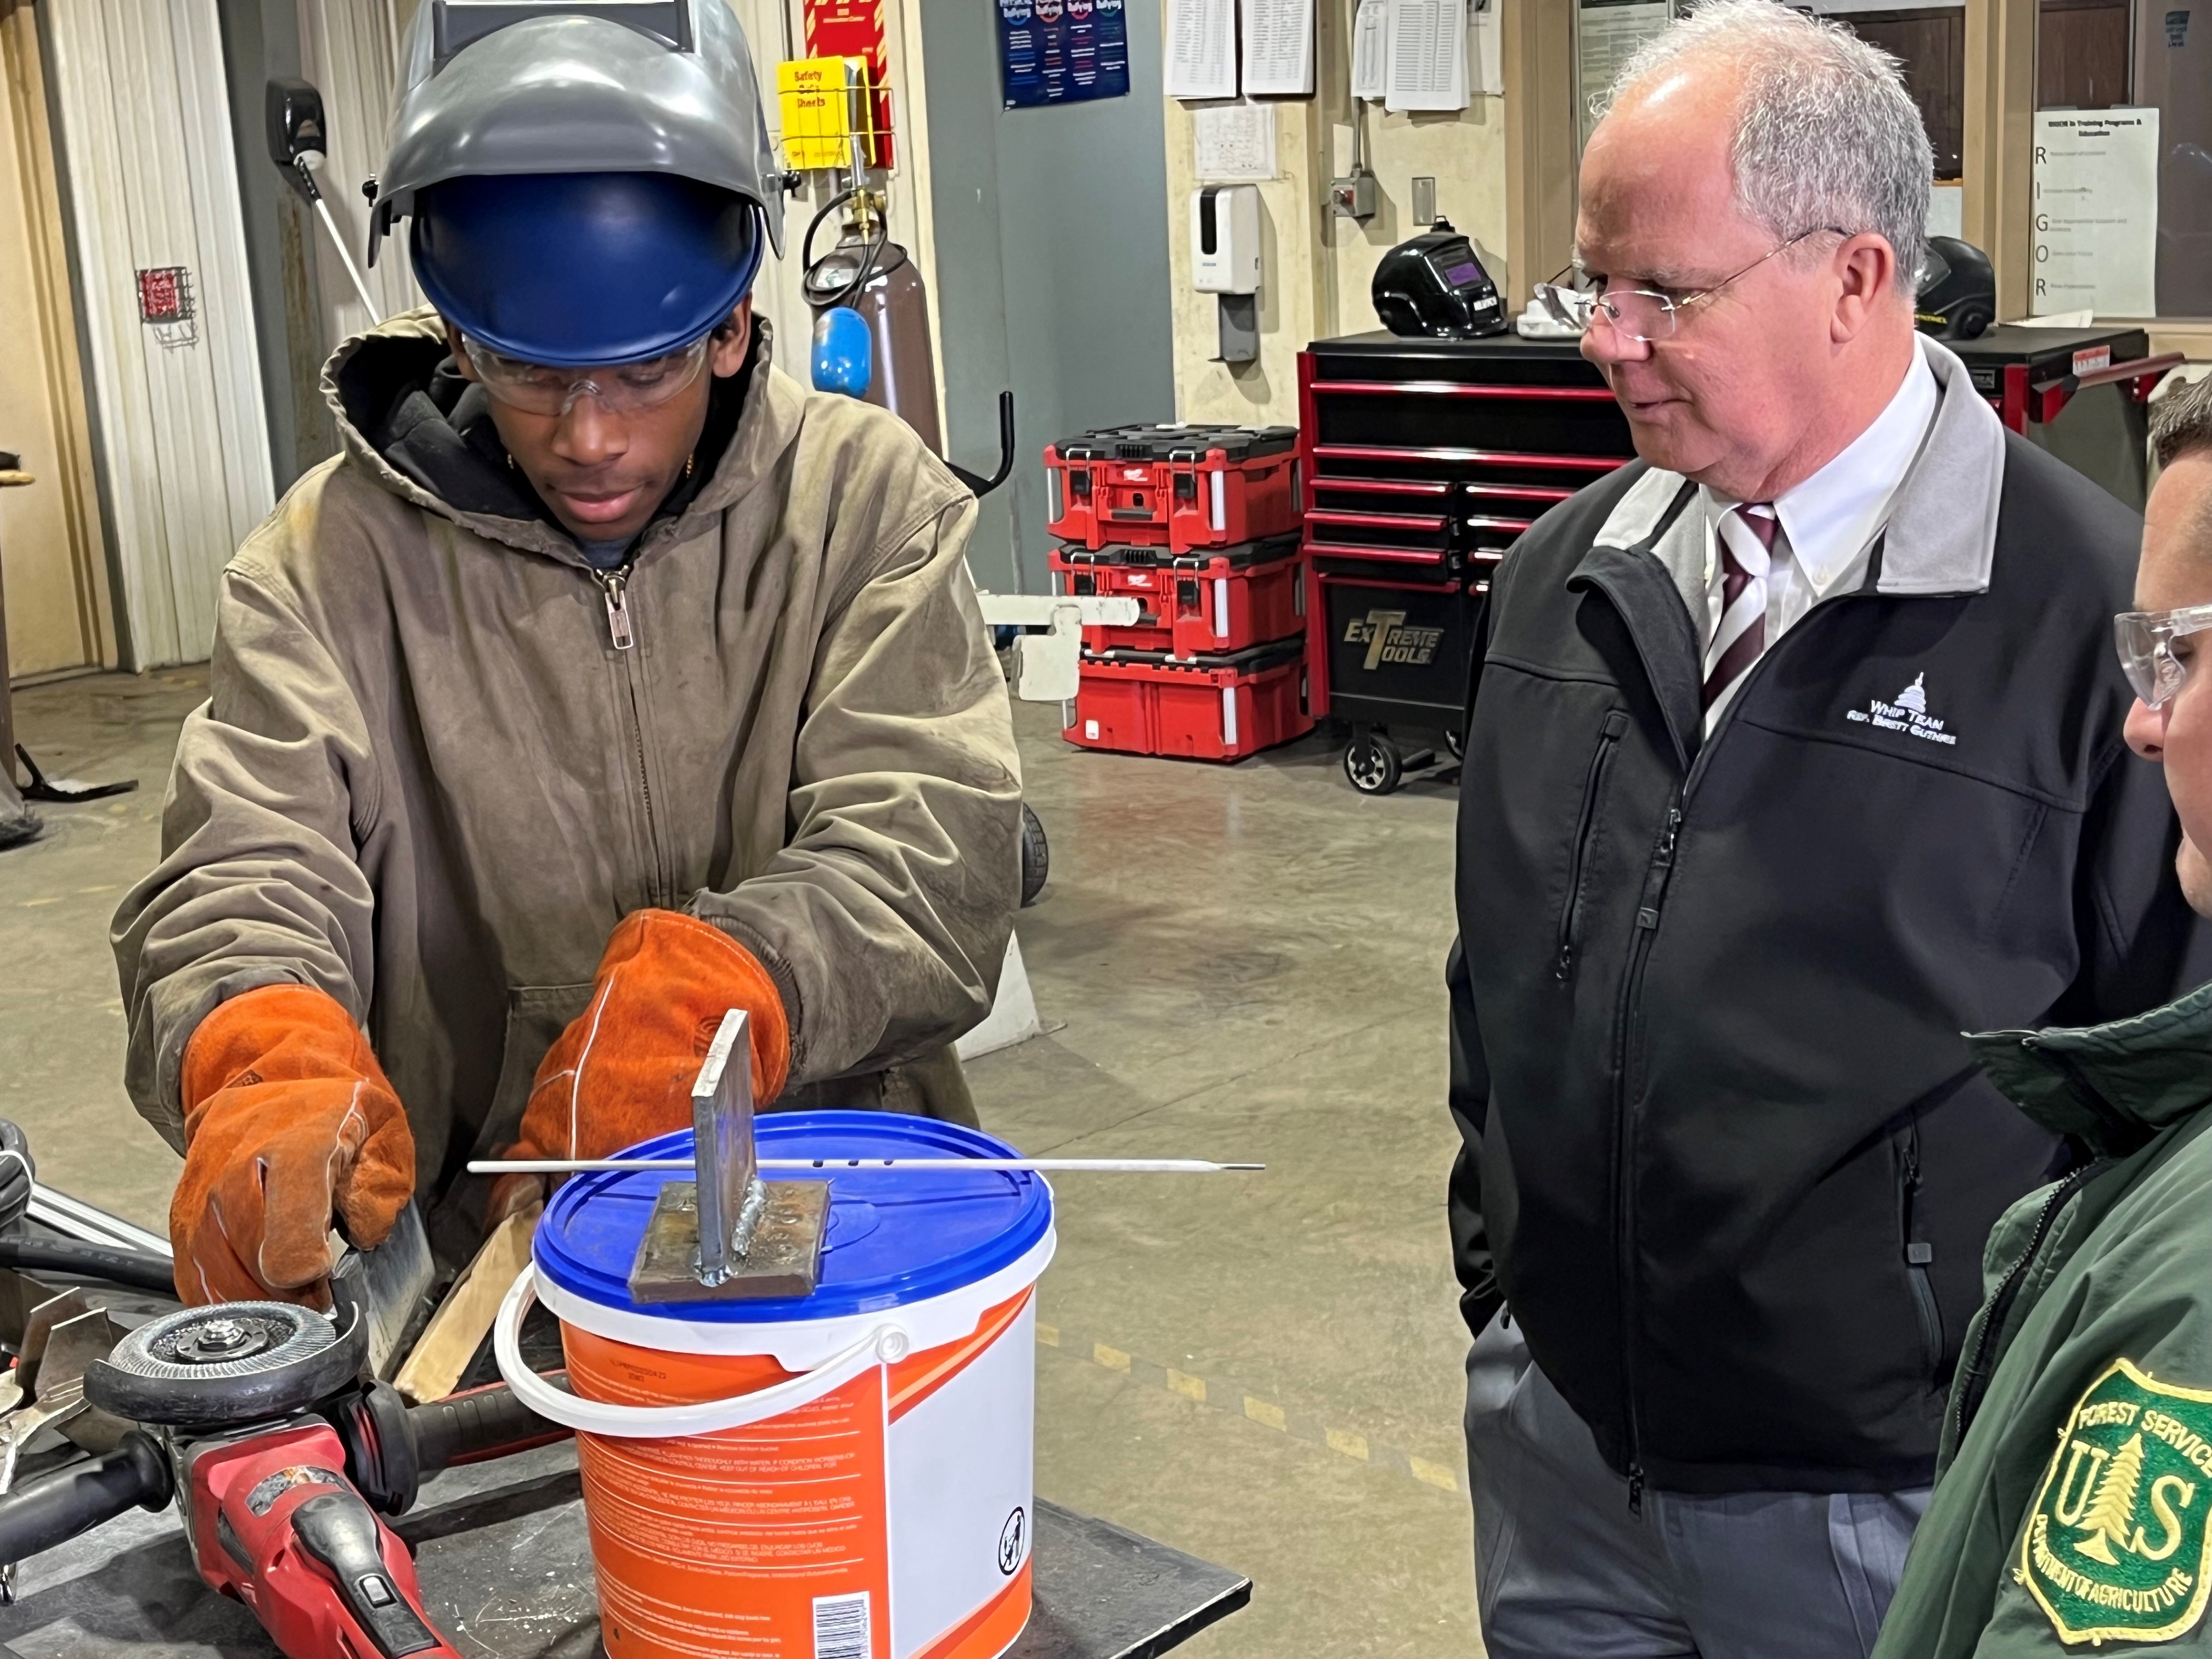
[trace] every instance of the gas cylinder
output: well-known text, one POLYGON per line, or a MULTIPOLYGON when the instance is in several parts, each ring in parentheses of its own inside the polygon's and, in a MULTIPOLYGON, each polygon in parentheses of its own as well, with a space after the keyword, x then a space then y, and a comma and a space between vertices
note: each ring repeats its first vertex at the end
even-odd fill
POLYGON ((803 290, 817 317, 836 306, 848 306, 866 319, 872 335, 872 374, 864 400, 886 409, 912 426, 932 452, 943 456, 926 283, 902 245, 890 240, 879 220, 871 224, 866 216, 846 225, 837 244, 807 267, 803 290))

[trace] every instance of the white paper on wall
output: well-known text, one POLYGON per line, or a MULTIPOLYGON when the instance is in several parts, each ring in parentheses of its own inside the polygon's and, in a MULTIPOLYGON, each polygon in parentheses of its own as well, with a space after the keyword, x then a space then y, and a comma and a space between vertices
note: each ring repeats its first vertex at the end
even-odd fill
POLYGON ((1352 65, 1352 95, 1375 102, 1384 99, 1387 93, 1387 40, 1388 0, 1359 0, 1354 21, 1352 65))
POLYGON ((1237 94, 1237 0, 1166 0, 1164 35, 1164 88, 1166 96, 1185 99, 1233 98, 1237 94))
POLYGON ((1243 0, 1243 90, 1246 95, 1309 95, 1314 92, 1316 0, 1243 0))
POLYGON ((1925 227, 1927 234, 1963 239, 1963 185, 1938 183, 1931 187, 1929 207, 1925 227))
POLYGON ((1595 107, 1636 50, 1646 40, 1664 31, 1668 23, 1670 9, 1665 0, 1581 0, 1577 12, 1577 42, 1581 137, 1585 145, 1595 122, 1595 107))
POLYGON ((1260 181, 1278 178, 1276 118, 1273 105, 1238 102, 1200 106, 1193 111, 1194 141, 1194 169, 1198 180, 1207 183, 1260 181))
POLYGON ((1488 96, 1501 96, 1504 92, 1502 40, 1502 9, 1504 0, 1474 0, 1470 7, 1470 88, 1475 93, 1488 96))
POLYGON ((2156 107, 2037 112, 2033 173, 2034 231, 2029 311, 2033 316, 2093 308, 2099 317, 2148 317, 2155 313, 2160 110, 2156 107))
POLYGON ((1457 111, 1468 106, 1467 0, 1388 0, 1386 52, 1387 108, 1391 111, 1457 111))

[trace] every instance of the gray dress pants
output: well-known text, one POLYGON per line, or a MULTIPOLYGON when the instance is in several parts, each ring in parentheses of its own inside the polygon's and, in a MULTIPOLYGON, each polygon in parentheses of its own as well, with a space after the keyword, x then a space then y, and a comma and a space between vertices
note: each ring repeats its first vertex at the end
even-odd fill
POLYGON ((1645 1491, 1639 1515, 1630 1510, 1627 1483, 1602 1462, 1590 1431, 1529 1358, 1517 1331, 1501 1316, 1476 1340, 1468 1357, 1468 1436, 1481 1629, 1490 1659, 1865 1659, 1895 1591, 1913 1530, 1928 1503, 1928 1489, 1883 1494, 1758 1492, 1714 1497, 1645 1491))

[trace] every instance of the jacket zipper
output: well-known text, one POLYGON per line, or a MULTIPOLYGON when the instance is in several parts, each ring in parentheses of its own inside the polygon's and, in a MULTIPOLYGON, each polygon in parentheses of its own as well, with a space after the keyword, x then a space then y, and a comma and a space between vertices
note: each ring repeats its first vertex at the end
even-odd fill
POLYGON ((2059 1214, 2088 1180, 2106 1169, 2108 1160, 2099 1159, 2069 1174, 2052 1191, 2040 1210, 2026 1247, 1986 1305, 1972 1356, 1962 1368, 1957 1389, 1954 1447, 1961 1444, 1990 1379, 1987 1371, 1992 1348, 2031 1267, 2041 1250, 2059 1214))
MULTIPOLYGON (((628 670, 626 679, 631 719, 635 763, 646 822, 647 848, 650 866, 647 880, 648 896, 653 902, 659 903, 661 895, 661 860, 643 730, 642 713, 637 693, 635 657, 625 656, 628 670)), ((635 647, 634 626, 627 602, 627 586, 635 562, 627 560, 612 571, 592 571, 604 593, 611 641, 617 653, 630 653, 635 647)))
POLYGON ((626 561, 612 571, 592 571, 594 578, 602 587, 612 645, 617 651, 627 652, 634 648, 634 633, 626 599, 627 584, 633 567, 631 562, 626 561))
POLYGON ((1645 1478, 1640 1462, 1640 1413, 1635 1370, 1635 1272, 1633 1184, 1635 1125, 1630 1068, 1641 981, 1660 919, 1683 817, 1681 787, 1677 787, 1669 801, 1662 830, 1648 866, 1635 920, 1635 933, 1617 1022, 1615 1054, 1616 1117, 1614 1188, 1617 1264, 1621 1300, 1621 1365, 1625 1401, 1624 1424, 1628 1459, 1628 1502, 1631 1514, 1641 1516, 1645 1478))
POLYGON ((1933 1260, 1933 1243, 1919 1237, 1919 1194, 1922 1180, 1917 1119, 1908 1123, 1903 1148, 1902 1190, 1902 1222, 1904 1255, 1921 1335, 1929 1389, 1938 1387, 1944 1347, 1940 1306, 1934 1294, 1930 1271, 1933 1260))
POLYGON ((1554 976, 1562 981, 1571 979, 1583 905, 1585 864, 1604 775, 1629 721, 1625 711, 1608 712, 1587 771, 1568 872, 1567 899, 1561 911, 1554 976))
MULTIPOLYGON (((1631 1040, 1645 961, 1658 927, 1688 792, 1695 786, 1732 720, 1700 744, 1686 775, 1670 796, 1662 833, 1647 872, 1636 919, 1636 932, 1617 1018, 1615 1061, 1616 1126, 1614 1182, 1617 1270, 1620 1280, 1622 1367, 1630 1512, 1640 1517, 1646 1477, 1640 1462, 1640 1413, 1635 1378, 1633 1206, 1632 1202, 1633 1125, 1627 1073, 1631 1040)), ((1860 595, 1854 592, 1819 601, 1749 667, 1735 693, 1735 708, 1741 708, 1789 637, 1803 638, 1808 623, 1820 611, 1860 595)))

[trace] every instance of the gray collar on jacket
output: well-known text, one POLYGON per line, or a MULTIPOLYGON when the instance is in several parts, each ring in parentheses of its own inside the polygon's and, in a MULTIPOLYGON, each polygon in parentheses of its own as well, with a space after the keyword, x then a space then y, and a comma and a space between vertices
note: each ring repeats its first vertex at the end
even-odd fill
MULTIPOLYGON (((1907 596, 1984 592, 1990 585, 2004 467, 2004 429, 1959 357, 1939 342, 1923 335, 1917 341, 1937 380, 1942 401, 1922 450, 1900 485, 1881 538, 1881 552, 1862 592, 1907 596)), ((1695 487, 1682 475, 1654 468, 1645 471, 1620 499, 1595 538, 1595 545, 1632 550, 1650 538, 1679 495, 1695 487)), ((1686 592, 1705 590, 1705 515, 1687 511, 1678 514, 1649 550, 1686 592)))

